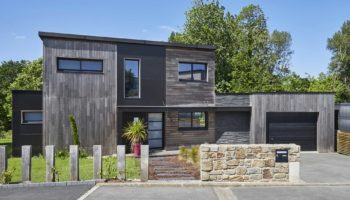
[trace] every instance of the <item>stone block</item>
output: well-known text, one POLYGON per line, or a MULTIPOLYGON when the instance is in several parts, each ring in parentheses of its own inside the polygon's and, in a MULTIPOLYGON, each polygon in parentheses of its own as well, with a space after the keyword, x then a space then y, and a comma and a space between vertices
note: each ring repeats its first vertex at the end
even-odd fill
POLYGON ((93 167, 94 179, 101 179, 102 177, 102 146, 100 145, 93 145, 93 167))
POLYGON ((149 169, 148 171, 149 165, 149 145, 141 145, 141 181, 145 182, 148 181, 148 173, 149 169))
POLYGON ((293 162, 289 163, 289 181, 294 182, 299 182, 300 180, 300 163, 298 162, 293 162))
POLYGON ((46 166, 46 181, 49 182, 54 182, 55 180, 55 171, 53 170, 55 166, 55 146, 53 145, 47 145, 49 146, 45 146, 45 150, 46 166))
POLYGON ((211 171, 213 168, 213 164, 211 160, 209 159, 205 160, 202 160, 201 165, 201 171, 211 171))
POLYGON ((252 180, 256 180, 254 181, 258 180, 261 180, 263 176, 261 175, 263 174, 253 174, 251 175, 250 175, 249 179, 252 180))
POLYGON ((213 161, 213 166, 214 170, 223 170, 227 168, 226 162, 223 160, 215 160, 217 161, 213 161))
POLYGON ((239 166, 239 167, 236 168, 236 174, 239 175, 245 175, 247 171, 248 170, 244 167, 239 166))
POLYGON ((222 152, 218 152, 217 155, 218 160, 219 159, 225 157, 225 154, 222 152))
POLYGON ((217 152, 219 148, 219 145, 211 145, 210 147, 210 151, 213 152, 217 152))
POLYGON ((235 175, 236 173, 236 169, 227 169, 229 170, 225 170, 224 173, 224 174, 229 175, 235 175))
POLYGON ((265 162, 265 167, 274 167, 275 165, 275 159, 266 159, 265 162))
POLYGON ((238 166, 239 164, 239 160, 228 160, 230 161, 226 161, 226 164, 229 166, 238 166))
POLYGON ((78 181, 79 179, 79 150, 78 145, 70 145, 70 180, 73 181, 78 181))
POLYGON ((276 179, 285 179, 286 178, 286 174, 284 173, 278 173, 274 174, 273 178, 276 179))
POLYGON ((271 170, 272 169, 263 169, 263 179, 272 179, 273 178, 273 174, 271 170))
POLYGON ((207 152, 201 152, 200 154, 202 159, 206 159, 209 158, 209 153, 207 152))
POLYGON ((243 182, 244 181, 244 177, 240 175, 231 175, 230 177, 229 175, 229 180, 232 181, 239 182, 243 182))
POLYGON ((208 157, 209 155, 209 159, 210 158, 216 159, 217 157, 217 153, 215 152, 209 152, 208 157))
POLYGON ((200 151, 203 152, 209 152, 210 148, 206 146, 200 146, 200 151))
POLYGON ((7 169, 8 164, 7 159, 6 147, 5 145, 1 145, 0 148, 0 174, 4 171, 8 170, 7 169))
POLYGON ((262 172, 261 173, 261 168, 248 168, 247 170, 247 174, 261 174, 262 172))
POLYGON ((31 180, 31 164, 32 150, 32 146, 30 145, 24 145, 26 146, 22 146, 22 181, 25 182, 30 182, 31 180))
POLYGON ((242 148, 238 148, 237 150, 236 148, 235 155, 236 159, 245 159, 246 158, 246 154, 244 149, 242 148))
POLYGON ((265 160, 253 160, 252 165, 252 167, 256 167, 260 168, 265 167, 265 160))
POLYGON ((223 173, 223 171, 221 170, 215 170, 210 172, 209 171, 209 175, 222 175, 223 173))
POLYGON ((209 179, 209 172, 207 172, 201 171, 201 180, 204 181, 208 181, 209 179))
POLYGON ((117 179, 120 180, 126 180, 126 162, 125 149, 125 145, 117 145, 117 171, 118 171, 117 175, 117 179))

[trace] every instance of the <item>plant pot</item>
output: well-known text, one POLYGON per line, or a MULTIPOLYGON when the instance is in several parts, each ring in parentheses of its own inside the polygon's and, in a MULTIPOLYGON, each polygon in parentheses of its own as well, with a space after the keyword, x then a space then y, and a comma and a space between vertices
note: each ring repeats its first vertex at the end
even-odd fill
POLYGON ((141 145, 139 144, 133 144, 133 152, 135 157, 140 157, 141 151, 141 145))

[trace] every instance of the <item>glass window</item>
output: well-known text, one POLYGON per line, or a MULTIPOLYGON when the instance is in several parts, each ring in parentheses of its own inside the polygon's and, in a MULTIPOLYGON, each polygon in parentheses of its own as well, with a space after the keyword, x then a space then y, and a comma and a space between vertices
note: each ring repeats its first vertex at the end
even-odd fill
POLYGON ((140 86, 139 73, 139 60, 134 60, 127 59, 124 63, 124 67, 125 73, 124 71, 125 90, 125 97, 128 98, 138 98, 140 97, 139 84, 140 86))
POLYGON ((179 128, 192 129, 205 128, 207 127, 206 112, 179 112, 178 115, 179 124, 179 128))
POLYGON ((42 111, 22 111, 22 123, 26 124, 26 123, 30 124, 28 123, 42 123, 42 111))
POLYGON ((206 64, 196 63, 179 63, 179 80, 187 80, 202 81, 206 81, 207 77, 207 69, 206 64))
POLYGON ((101 60, 89 60, 65 58, 58 58, 58 70, 61 71, 77 71, 98 72, 102 72, 103 70, 103 61, 101 60))

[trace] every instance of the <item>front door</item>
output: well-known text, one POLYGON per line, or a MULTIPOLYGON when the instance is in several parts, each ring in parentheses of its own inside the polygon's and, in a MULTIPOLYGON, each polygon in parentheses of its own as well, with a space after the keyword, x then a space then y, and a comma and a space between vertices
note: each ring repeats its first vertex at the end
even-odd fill
POLYGON ((163 114, 161 113, 148 113, 148 140, 149 148, 152 149, 159 149, 163 148, 163 114))

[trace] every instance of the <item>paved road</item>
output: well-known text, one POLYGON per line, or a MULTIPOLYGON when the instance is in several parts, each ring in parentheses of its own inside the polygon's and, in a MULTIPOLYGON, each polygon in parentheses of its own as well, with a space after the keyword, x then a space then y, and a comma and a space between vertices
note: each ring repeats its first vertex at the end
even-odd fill
POLYGON ((300 171, 302 180, 309 183, 341 183, 350 182, 350 156, 341 155, 336 153, 301 153, 301 167, 300 171))
POLYGON ((318 187, 312 186, 300 186, 278 187, 249 187, 227 188, 199 187, 135 187, 102 186, 101 186, 86 198, 88 200, 96 200, 94 199, 105 200, 109 199, 122 200, 182 200, 186 199, 197 200, 259 200, 263 199, 276 200, 282 199, 289 200, 342 200, 348 200, 350 196, 350 186, 322 186, 318 187))
POLYGON ((24 188, 6 189, 0 189, 0 200, 22 200, 20 199, 29 200, 74 200, 78 198, 88 191, 92 186, 83 185, 81 186, 73 186, 65 187, 67 186, 45 187, 28 187, 24 188))

